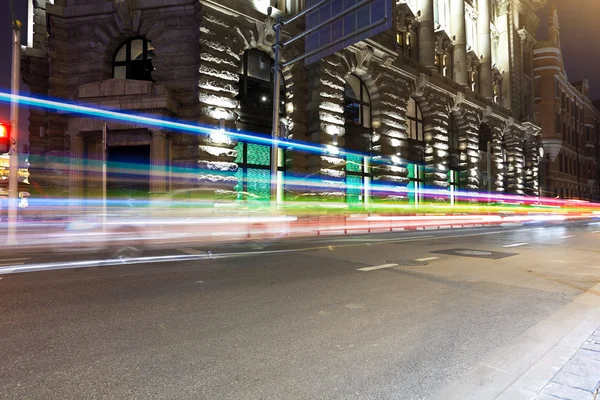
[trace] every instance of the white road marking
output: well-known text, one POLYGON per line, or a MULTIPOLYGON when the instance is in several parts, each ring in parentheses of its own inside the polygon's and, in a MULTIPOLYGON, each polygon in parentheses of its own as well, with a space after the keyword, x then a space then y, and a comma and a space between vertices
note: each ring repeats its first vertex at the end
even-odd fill
POLYGON ((517 247, 527 245, 530 243, 513 243, 515 244, 512 244, 501 246, 505 248, 517 247))
POLYGON ((342 242, 346 241, 351 242, 387 242, 394 241, 410 240, 428 238, 433 238, 436 236, 428 235, 421 235, 419 236, 411 236, 399 238, 389 239, 383 239, 361 238, 347 238, 331 239, 330 241, 334 242, 338 241, 342 242))
POLYGON ((23 262, 4 262, 0 263, 0 267, 13 266, 17 265, 21 265, 25 264, 24 260, 23 262))
POLYGON ((439 257, 426 257, 428 258, 424 258, 416 259, 416 261, 429 261, 437 259, 439 259, 439 257))
POLYGON ((600 233, 600 231, 594 231, 590 233, 595 234, 600 233))
POLYGON ((193 248, 179 248, 175 250, 191 255, 196 255, 207 254, 207 252, 203 251, 193 248))
POLYGON ((383 265, 368 267, 360 268, 356 270, 361 271, 370 271, 375 270, 388 268, 393 267, 399 265, 397 264, 383 264, 383 265))
POLYGON ((570 238, 574 236, 575 235, 565 235, 567 236, 562 236, 559 238, 563 239, 570 238))

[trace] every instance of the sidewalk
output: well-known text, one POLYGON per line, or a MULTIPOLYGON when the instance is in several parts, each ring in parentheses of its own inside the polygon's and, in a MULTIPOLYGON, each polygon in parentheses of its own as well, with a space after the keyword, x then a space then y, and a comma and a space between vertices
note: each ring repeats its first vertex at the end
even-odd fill
POLYGON ((566 364, 541 391, 540 399, 546 399, 550 400, 557 397, 563 399, 578 399, 587 400, 596 398, 600 384, 600 328, 594 332, 576 352, 566 364))
POLYGON ((431 399, 458 400, 572 400, 595 400, 600 384, 600 284, 597 284, 565 306, 518 337, 514 341, 499 349, 489 357, 434 395, 431 399))

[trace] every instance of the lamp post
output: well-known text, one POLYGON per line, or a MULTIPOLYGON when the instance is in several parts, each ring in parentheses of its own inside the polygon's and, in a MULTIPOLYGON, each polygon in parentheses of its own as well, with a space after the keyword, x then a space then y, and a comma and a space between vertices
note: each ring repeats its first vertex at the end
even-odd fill
MULTIPOLYGON (((17 244, 16 234, 18 205, 18 150, 19 120, 19 105, 13 101, 10 106, 11 122, 11 135, 9 145, 10 149, 9 180, 8 211, 8 221, 7 244, 12 245, 17 244)), ((16 18, 14 12, 14 5, 12 0, 10 0, 10 5, 12 17, 13 36, 12 41, 13 46, 12 55, 11 94, 14 96, 19 94, 20 84, 20 50, 21 46, 20 33, 21 23, 16 18)))

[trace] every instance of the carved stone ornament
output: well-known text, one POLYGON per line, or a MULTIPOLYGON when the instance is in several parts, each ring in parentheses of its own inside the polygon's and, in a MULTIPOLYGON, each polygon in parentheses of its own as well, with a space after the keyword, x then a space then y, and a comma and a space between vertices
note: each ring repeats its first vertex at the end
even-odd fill
POLYGON ((419 78, 416 79, 415 95, 423 95, 426 87, 429 81, 429 76, 423 73, 421 73, 419 77, 419 78))
POLYGON ((451 107, 451 111, 456 112, 461 112, 462 105, 465 99, 465 97, 464 93, 460 92, 455 95, 451 96, 453 97, 453 103, 451 107))
POLYGON ((511 138, 509 137, 511 133, 511 129, 510 129, 514 124, 514 118, 512 117, 508 117, 506 121, 506 124, 502 131, 505 140, 510 140, 511 138))
POLYGON ((370 65, 374 55, 374 49, 370 46, 365 46, 356 54, 357 64, 357 68, 360 68, 366 70, 368 69, 370 65))
POLYGON ((271 17, 267 17, 264 22, 257 21, 255 22, 256 28, 258 35, 257 44, 266 46, 271 47, 274 43, 274 37, 275 33, 273 29, 273 21, 271 17))
POLYGON ((486 107, 484 110, 480 119, 480 123, 487 123, 489 120, 493 112, 493 110, 491 106, 486 106, 486 107))
POLYGON ((384 56, 382 59, 382 66, 387 67, 391 66, 395 60, 394 57, 388 56, 384 56))

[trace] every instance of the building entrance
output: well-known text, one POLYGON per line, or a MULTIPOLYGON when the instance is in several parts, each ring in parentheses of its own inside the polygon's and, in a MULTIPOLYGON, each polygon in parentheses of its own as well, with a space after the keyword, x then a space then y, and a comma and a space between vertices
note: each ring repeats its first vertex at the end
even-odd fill
POLYGON ((150 174, 150 145, 136 145, 134 146, 112 146, 108 148, 107 167, 107 194, 110 199, 135 199, 144 200, 148 199, 150 174))

